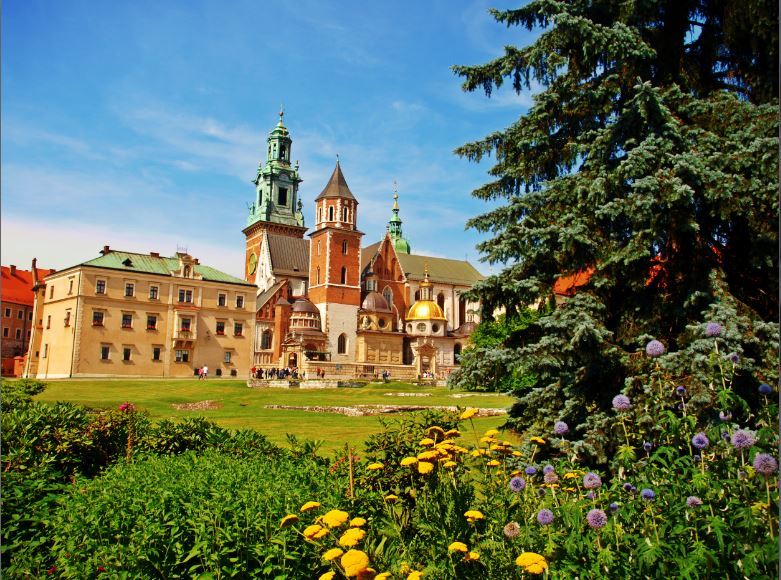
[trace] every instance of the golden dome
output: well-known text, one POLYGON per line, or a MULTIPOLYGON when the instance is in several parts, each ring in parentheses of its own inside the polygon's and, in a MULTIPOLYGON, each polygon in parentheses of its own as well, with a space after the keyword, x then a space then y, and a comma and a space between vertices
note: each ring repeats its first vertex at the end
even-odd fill
POLYGON ((428 300, 419 300, 412 305, 407 313, 406 318, 407 321, 423 320, 446 320, 440 307, 436 302, 428 300))

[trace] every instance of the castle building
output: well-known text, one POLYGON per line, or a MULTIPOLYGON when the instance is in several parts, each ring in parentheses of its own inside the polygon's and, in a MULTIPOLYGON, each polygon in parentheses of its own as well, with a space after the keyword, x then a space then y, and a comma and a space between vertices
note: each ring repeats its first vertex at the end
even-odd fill
POLYGON ((318 368, 330 376, 371 376, 388 369, 395 378, 411 378, 422 375, 444 376, 457 366, 461 351, 467 343, 477 321, 478 304, 467 301, 462 295, 483 277, 469 262, 413 254, 409 240, 404 236, 397 191, 393 195, 392 216, 380 241, 362 247, 364 233, 358 227, 359 201, 348 185, 339 160, 321 193, 315 199, 315 223, 306 240, 298 168, 290 167, 292 140, 281 116, 268 138, 267 161, 256 177, 256 200, 250 207, 247 227, 243 230, 246 240, 246 279, 257 286, 254 365, 263 368, 297 367, 311 377, 318 368))
POLYGON ((252 337, 255 315, 254 302, 257 286, 205 265, 185 252, 179 252, 173 257, 117 251, 105 246, 97 258, 48 275, 39 286, 35 317, 40 319, 31 340, 36 352, 35 361, 31 360, 27 376, 42 378, 125 376, 130 377, 193 377, 199 367, 208 366, 210 375, 247 377, 253 352, 252 337))

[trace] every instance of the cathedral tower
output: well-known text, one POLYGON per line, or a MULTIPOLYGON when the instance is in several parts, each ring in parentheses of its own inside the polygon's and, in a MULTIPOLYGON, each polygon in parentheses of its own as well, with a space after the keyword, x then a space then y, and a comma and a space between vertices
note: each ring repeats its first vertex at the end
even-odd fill
POLYGON ((336 166, 325 188, 316 199, 316 219, 315 230, 311 232, 309 286, 309 298, 320 310, 323 323, 323 330, 328 336, 328 347, 335 362, 354 360, 358 312, 361 303, 360 278, 360 245, 363 234, 357 228, 357 201, 350 190, 337 160, 336 166))
POLYGON ((394 183, 394 203, 392 209, 393 215, 389 222, 388 229, 395 250, 398 253, 411 254, 410 249, 411 250, 409 242, 403 235, 402 230, 402 221, 399 215, 400 208, 398 202, 398 195, 395 182, 394 183))
POLYGON ((250 205, 247 225, 243 231, 246 237, 245 280, 256 283, 256 273, 265 233, 281 235, 301 239, 306 231, 298 189, 302 180, 299 175, 297 162, 294 168, 290 163, 292 140, 283 122, 284 112, 279 112, 279 121, 267 138, 268 145, 266 162, 259 164, 256 176, 253 181, 256 187, 256 196, 254 202, 250 205))

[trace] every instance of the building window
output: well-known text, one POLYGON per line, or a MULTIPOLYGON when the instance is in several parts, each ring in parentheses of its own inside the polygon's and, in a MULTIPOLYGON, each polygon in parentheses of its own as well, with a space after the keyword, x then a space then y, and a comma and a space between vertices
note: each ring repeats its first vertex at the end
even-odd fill
POLYGON ((346 284, 347 282, 347 272, 346 267, 342 267, 341 270, 341 284, 346 284))
POLYGON ((106 281, 104 280, 97 280, 96 283, 96 288, 95 293, 98 294, 102 295, 106 293, 106 281))
POLYGON ((159 347, 153 347, 153 353, 152 360, 155 361, 160 361, 161 359, 161 348, 159 347))
POLYGON ((186 265, 184 268, 183 273, 183 277, 188 278, 190 277, 191 269, 189 265, 186 265))
POLYGON ((52 299, 53 297, 54 291, 54 287, 52 286, 54 285, 50 286, 50 290, 49 299, 52 299))
POLYGON ((218 296, 218 306, 223 307, 225 307, 227 303, 227 295, 224 293, 219 293, 218 296))
POLYGON ((156 330, 157 328, 157 316, 155 315, 148 315, 147 318, 147 330, 156 330))
POLYGON ((68 293, 69 295, 73 293, 73 287, 74 281, 73 279, 69 279, 69 286, 68 293))
POLYGON ((317 242, 317 254, 318 256, 321 255, 321 242, 319 239, 317 242))
POLYGON ((135 286, 134 283, 126 283, 125 286, 125 297, 133 297, 134 295, 135 286))
MULTIPOLYGON (((322 207, 319 207, 318 210, 318 216, 317 220, 319 222, 317 223, 322 222, 322 207)), ((319 254, 319 246, 318 248, 318 256, 319 254)))
POLYGON ((17 318, 21 320, 23 319, 24 315, 24 314, 23 310, 19 310, 17 313, 17 318))
POLYGON ((20 340, 22 335, 22 329, 17 328, 15 332, 15 338, 18 340, 20 340))
POLYGON ((189 362, 189 350, 176 350, 175 353, 175 358, 176 362, 189 362))
POLYGON ((46 328, 49 329, 51 328, 51 315, 48 315, 47 317, 47 321, 46 328))
POLYGON ((328 211, 328 220, 330 221, 334 221, 334 208, 333 206, 329 206, 328 211))
POLYGON ((66 327, 70 326, 71 315, 71 311, 67 309, 64 321, 64 326, 66 327))
POLYGON ((237 295, 236 298, 236 308, 241 309, 245 308, 244 307, 244 296, 242 295, 237 295))
POLYGON ((427 327, 425 323, 418 323, 417 326, 417 330, 420 332, 425 332, 427 327))
POLYGON ((219 335, 224 335, 225 333, 225 322, 223 321, 217 321, 216 324, 216 334, 219 335))
POLYGON ((130 361, 131 359, 131 348, 129 347, 124 347, 123 350, 123 361, 130 361))
POLYGON ((193 294, 192 290, 179 289, 178 302, 190 303, 192 302, 193 294))
POLYGON ((181 325, 180 330, 185 332, 189 332, 191 329, 191 319, 189 318, 182 318, 180 322, 181 325))
POLYGON ((316 269, 316 284, 320 284, 320 268, 319 265, 316 269))
POLYGON ((132 314, 127 314, 123 313, 122 316, 122 320, 121 324, 122 328, 132 328, 132 321, 133 317, 132 314))
POLYGON ((43 351, 42 358, 47 358, 48 354, 48 343, 47 343, 43 345, 43 351))
POLYGON ((445 296, 441 291, 437 296, 437 303, 443 311, 444 313, 445 303, 445 296))
POLYGON ((4 327, 3 330, 3 336, 4 338, 8 338, 9 336, 10 330, 8 327, 4 327))
POLYGON ((31 336, 31 330, 28 329, 27 332, 26 336, 27 340, 30 340, 31 336))
POLYGON ((271 349, 272 345, 272 334, 270 330, 265 330, 261 335, 261 349, 265 350, 267 349, 271 349))
POLYGON ((348 243, 345 239, 342 243, 342 251, 343 255, 347 255, 348 251, 348 243))
POLYGON ((5 312, 4 314, 7 318, 11 317, 11 309, 7 307, 6 309, 5 307, 5 312))
POLYGON ((346 354, 347 350, 347 338, 345 334, 340 334, 337 341, 337 350, 338 354, 346 354))
POLYGON ((460 364, 462 348, 460 344, 456 343, 454 346, 454 361, 456 364, 460 364))
POLYGON ((104 312, 100 311, 94 311, 93 314, 92 325, 95 326, 103 326, 104 320, 104 312))
POLYGON ((33 320, 33 313, 31 310, 28 314, 28 320, 31 321, 33 320))
POLYGON ((149 291, 149 299, 152 300, 157 300, 159 296, 159 287, 157 286, 151 286, 150 284, 149 291))
POLYGON ((243 323, 236 322, 235 324, 234 322, 234 335, 237 336, 242 336, 243 330, 243 323))
POLYGON ((278 205, 286 206, 287 204, 287 188, 283 188, 281 186, 278 190, 278 205))
POLYGON ((435 323, 436 324, 432 324, 432 332, 434 333, 438 333, 439 329, 439 325, 435 323))
POLYGON ((342 220, 343 222, 347 222, 348 220, 348 209, 347 207, 343 207, 342 212, 342 220))
POLYGON ((232 355, 231 351, 225 351, 224 356, 224 363, 226 364, 230 364, 232 355))
POLYGON ((389 287, 385 287, 383 291, 383 296, 388 305, 391 310, 393 309, 393 296, 392 291, 389 287))
POLYGON ((102 345, 101 348, 101 360, 109 360, 110 348, 108 345, 102 345))

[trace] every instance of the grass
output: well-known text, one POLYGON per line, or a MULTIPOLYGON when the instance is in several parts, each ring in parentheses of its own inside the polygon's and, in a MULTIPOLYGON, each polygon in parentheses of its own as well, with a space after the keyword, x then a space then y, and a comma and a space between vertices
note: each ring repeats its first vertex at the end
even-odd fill
MULTIPOLYGON (((92 408, 114 408, 126 401, 134 403, 137 408, 155 419, 203 416, 224 427, 233 429, 250 428, 264 434, 274 443, 286 445, 288 432, 298 438, 322 441, 322 450, 327 452, 344 447, 346 442, 359 447, 367 436, 379 430, 379 416, 351 417, 333 413, 318 413, 303 411, 266 409, 266 405, 316 406, 346 406, 371 404, 508 408, 514 399, 505 395, 493 394, 460 393, 467 396, 458 399, 452 396, 458 393, 442 387, 423 387, 397 382, 372 384, 361 388, 303 389, 249 389, 244 381, 227 379, 200 381, 196 379, 65 379, 47 381, 48 388, 36 398, 43 401, 66 401, 92 408), (177 410, 171 405, 179 403, 192 403, 211 399, 221 405, 220 409, 191 411, 177 410), (403 397, 385 396, 390 392, 429 392, 429 397, 403 397)), ((499 427, 505 419, 499 416, 475 419, 475 427, 484 430, 499 427)))

